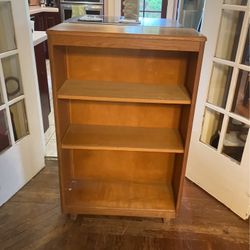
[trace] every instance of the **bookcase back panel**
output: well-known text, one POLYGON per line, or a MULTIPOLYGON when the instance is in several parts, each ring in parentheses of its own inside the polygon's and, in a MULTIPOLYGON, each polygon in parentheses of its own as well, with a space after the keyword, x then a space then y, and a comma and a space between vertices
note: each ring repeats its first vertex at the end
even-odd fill
POLYGON ((115 81, 136 83, 139 82, 143 83, 184 84, 185 82, 189 53, 185 52, 156 51, 140 50, 119 49, 99 48, 67 47, 67 55, 68 75, 69 79, 88 80, 115 81))
POLYGON ((63 46, 55 46, 53 49, 53 51, 50 51, 50 56, 51 72, 51 76, 53 84, 52 86, 53 88, 53 93, 55 94, 56 92, 62 85, 67 78, 68 77, 67 72, 67 56, 66 58, 67 52, 67 47, 63 46))
POLYGON ((84 124, 107 125, 128 126, 151 127, 174 128, 178 128, 179 124, 181 109, 181 105, 172 105, 150 104, 125 103, 107 102, 76 101, 75 101, 71 101, 70 107, 71 113, 71 124, 84 124))
POLYGON ((60 154, 61 160, 62 160, 60 164, 61 164, 61 167, 59 173, 63 179, 64 183, 66 183, 70 182, 72 175, 73 171, 71 166, 73 158, 72 150, 65 149, 61 149, 60 154))
POLYGON ((70 124, 70 106, 68 101, 64 100, 61 100, 57 102, 57 107, 58 113, 61 115, 56 114, 57 126, 57 131, 56 129, 57 135, 57 139, 60 140, 65 133, 68 128, 70 124))
MULTIPOLYGON (((195 94, 196 97, 196 93, 194 93, 193 92, 195 83, 199 77, 199 72, 200 70, 198 64, 198 58, 199 54, 194 52, 193 52, 189 54, 189 58, 187 70, 188 73, 186 79, 185 85, 191 96, 194 94, 195 94), (198 71, 198 75, 197 73, 198 71)), ((196 90, 197 92, 197 89, 196 90)))
POLYGON ((156 183, 171 183, 175 154, 161 153, 131 152, 123 151, 88 150, 73 150, 73 174, 72 178, 77 179, 91 179, 107 181, 129 181, 141 183, 145 182, 156 183), (149 171, 151 175, 147 175, 149 171))

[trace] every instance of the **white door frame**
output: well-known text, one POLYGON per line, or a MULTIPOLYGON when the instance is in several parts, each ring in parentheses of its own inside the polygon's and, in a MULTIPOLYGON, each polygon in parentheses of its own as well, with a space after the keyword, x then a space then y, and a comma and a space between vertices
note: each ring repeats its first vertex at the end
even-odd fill
POLYGON ((222 0, 207 0, 205 6, 204 20, 202 29, 202 33, 207 36, 207 41, 204 53, 203 64, 201 72, 201 76, 193 125, 186 176, 228 207, 240 216, 245 219, 249 217, 250 209, 250 190, 249 186, 250 172, 249 167, 250 137, 248 131, 248 134, 242 159, 240 165, 228 157, 222 154, 223 144, 227 129, 227 125, 230 117, 249 125, 250 121, 247 119, 231 112, 232 105, 239 69, 250 72, 250 67, 241 64, 240 59, 243 52, 249 21, 249 6, 246 6, 222 4, 222 0), (235 62, 230 61, 214 57, 217 41, 217 35, 219 31, 220 18, 222 9, 231 10, 246 11, 242 27, 242 32, 240 38, 235 62), (208 103, 206 99, 208 91, 213 62, 233 67, 233 71, 227 104, 225 108, 221 108, 215 105, 208 103), (219 144, 217 150, 208 145, 200 142, 202 127, 204 110, 205 106, 219 112, 224 115, 224 119, 222 125, 219 144))
MULTIPOLYGON (((17 49, 0 54, 0 59, 11 55, 18 54, 19 58, 24 94, 20 96, 12 101, 7 101, 7 94, 3 93, 5 104, 0 106, 1 109, 5 109, 7 114, 7 119, 9 127, 12 146, 4 151, 0 153, 0 205, 7 201, 14 194, 36 174, 38 173, 45 164, 44 160, 45 150, 45 146, 42 122, 42 118, 36 69, 32 37, 29 20, 29 14, 28 1, 24 0, 0 0, 0 2, 11 2, 12 8, 17 49), (9 109, 10 105, 24 98, 29 130, 29 134, 15 143, 9 109)), ((3 92, 5 92, 5 87, 2 64, 0 60, 0 79, 3 92)))

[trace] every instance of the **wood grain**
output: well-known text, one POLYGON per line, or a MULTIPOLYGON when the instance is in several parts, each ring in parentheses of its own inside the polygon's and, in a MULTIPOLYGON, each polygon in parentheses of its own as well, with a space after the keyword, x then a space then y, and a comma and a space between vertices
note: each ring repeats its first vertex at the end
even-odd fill
POLYGON ((175 154, 161 153, 136 152, 126 151, 91 150, 90 150, 73 150, 73 162, 72 164, 73 168, 72 179, 92 179, 110 181, 128 181, 140 183, 159 183, 163 184, 167 183, 171 183, 173 170, 174 166, 175 154), (147 175, 149 171, 151 175, 147 175))
POLYGON ((176 209, 178 214, 181 201, 183 186, 185 175, 189 149, 193 122, 195 108, 196 102, 199 83, 201 69, 205 44, 204 42, 200 44, 200 50, 198 54, 191 54, 190 57, 189 67, 188 70, 191 74, 187 75, 186 86, 191 94, 192 103, 190 107, 185 106, 182 112, 183 112, 182 116, 182 120, 180 124, 180 132, 185 143, 185 151, 183 155, 177 158, 177 165, 181 165, 180 170, 179 169, 174 173, 173 177, 173 181, 174 185, 173 184, 174 191, 175 197, 177 198, 176 203, 176 209), (176 190, 174 187, 176 186, 178 186, 176 190))
POLYGON ((95 35, 100 34, 105 37, 112 35, 122 37, 128 37, 130 38, 134 36, 136 37, 146 39, 144 38, 152 39, 152 36, 156 36, 166 40, 176 39, 176 38, 181 40, 204 41, 206 40, 205 36, 201 35, 200 33, 193 29, 187 28, 183 28, 167 27, 169 28, 161 27, 148 27, 137 25, 99 25, 91 24, 93 25, 85 24, 80 24, 63 23, 53 27, 48 30, 48 34, 56 34, 62 32, 67 35, 71 35, 75 33, 79 35, 86 34, 86 35, 91 34, 95 35))
POLYGON ((55 45, 65 45, 78 46, 93 47, 116 48, 144 49, 178 51, 199 51, 200 47, 200 42, 204 42, 206 38, 194 30, 192 29, 179 28, 179 29, 174 28, 154 27, 109 25, 83 25, 65 23, 67 24, 61 24, 47 31, 49 40, 52 40, 55 45))
POLYGON ((61 250, 72 249, 97 250, 112 249, 133 250, 156 249, 180 250, 184 249, 201 250, 249 250, 249 222, 239 218, 223 205, 190 181, 185 180, 183 196, 179 214, 177 218, 165 223, 159 218, 131 217, 105 216, 80 215, 75 222, 61 213, 60 204, 59 183, 57 161, 47 161, 46 167, 0 208, 0 248, 13 250, 20 249, 44 250, 49 249, 61 250))
POLYGON ((178 84, 183 85, 186 81, 187 68, 188 64, 189 53, 185 52, 159 51, 155 50, 131 49, 120 48, 116 49, 111 48, 75 47, 69 46, 67 49, 67 61, 68 79, 105 81, 153 84, 178 84))
POLYGON ((175 208, 171 186, 166 184, 135 183, 132 182, 110 181, 86 180, 83 179, 79 180, 72 180, 72 183, 66 192, 66 212, 68 206, 69 208, 68 212, 90 214, 122 215, 166 217, 170 216, 174 217, 175 213, 175 208))
POLYGON ((187 91, 184 86, 175 84, 165 85, 132 83, 128 83, 95 81, 87 81, 71 80, 67 80, 59 90, 58 93, 58 99, 80 100, 99 101, 121 102, 144 103, 150 103, 173 104, 190 104, 191 102, 189 95, 187 91))
POLYGON ((60 166, 60 173, 62 204, 63 213, 83 213, 127 215, 162 216, 166 220, 169 216, 173 216, 179 211, 193 116, 204 44, 206 38, 193 30, 136 26, 80 25, 62 24, 48 31, 52 63, 53 85, 60 166), (158 205, 157 195, 161 205, 165 196, 165 205, 170 202, 172 207, 171 213, 165 211, 161 213, 160 209, 143 211, 144 206, 147 210, 151 197, 156 209, 158 205), (159 185, 169 188, 171 196, 165 194, 153 185, 159 185), (94 190, 100 190, 91 206, 91 198, 84 199, 91 193, 95 196, 94 190), (136 206, 136 189, 142 190, 138 192, 140 204, 140 211, 136 206), (128 204, 132 198, 131 208, 122 204, 123 209, 119 210, 119 203, 128 204), (131 186, 132 194, 126 198, 126 188, 131 186), (72 184, 79 183, 82 188, 78 189, 72 184), (109 204, 109 208, 101 207, 105 202, 109 204), (113 197, 117 202, 112 203, 113 197), (126 160, 130 163, 128 168, 126 160), (158 162, 154 163, 158 156, 158 162), (125 163, 119 164, 119 160, 125 163), (110 187, 107 183, 113 183, 110 187), (140 199, 144 195, 144 200, 140 199))
POLYGON ((156 128, 130 127, 104 126, 92 125, 70 125, 62 141, 62 148, 67 149, 76 149, 109 150, 131 151, 148 152, 182 153, 184 152, 183 147, 182 141, 178 131, 174 129, 156 128))
POLYGON ((181 110, 184 108, 180 105, 149 104, 134 103, 102 102, 84 101, 80 101, 72 100, 70 102, 71 124, 86 124, 122 126, 140 127, 169 128, 175 128, 175 129, 179 127, 181 110))

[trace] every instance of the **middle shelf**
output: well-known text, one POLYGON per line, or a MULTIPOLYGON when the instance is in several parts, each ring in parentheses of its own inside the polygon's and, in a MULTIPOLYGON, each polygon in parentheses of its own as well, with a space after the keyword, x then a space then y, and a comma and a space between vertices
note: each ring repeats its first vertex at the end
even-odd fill
POLYGON ((133 127, 114 126, 92 125, 70 125, 62 139, 62 149, 81 149, 104 150, 136 151, 141 152, 155 152, 178 153, 183 153, 184 149, 181 137, 179 133, 178 129, 168 128, 155 128, 133 127))
POLYGON ((78 100, 101 101, 123 102, 146 103, 171 104, 190 104, 191 100, 188 92, 184 86, 179 84, 156 84, 134 83, 111 82, 105 81, 69 80, 66 80, 59 90, 57 96, 60 99, 78 100))

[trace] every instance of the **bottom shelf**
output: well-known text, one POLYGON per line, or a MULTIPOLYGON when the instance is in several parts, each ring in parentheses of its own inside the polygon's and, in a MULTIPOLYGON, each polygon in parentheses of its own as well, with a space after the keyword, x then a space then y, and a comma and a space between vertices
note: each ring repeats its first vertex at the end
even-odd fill
POLYGON ((83 181, 73 180, 71 186, 66 192, 66 205, 64 208, 64 212, 68 213, 89 214, 116 215, 133 216, 170 218, 175 217, 175 206, 172 189, 171 185, 163 184, 133 183, 129 182, 85 180, 83 181))

